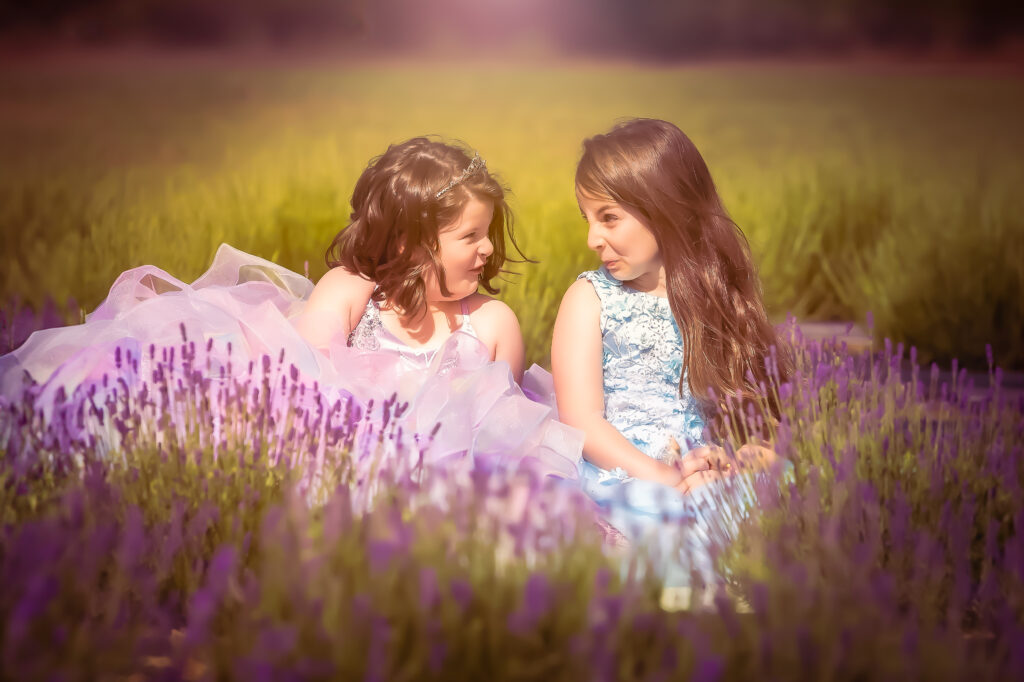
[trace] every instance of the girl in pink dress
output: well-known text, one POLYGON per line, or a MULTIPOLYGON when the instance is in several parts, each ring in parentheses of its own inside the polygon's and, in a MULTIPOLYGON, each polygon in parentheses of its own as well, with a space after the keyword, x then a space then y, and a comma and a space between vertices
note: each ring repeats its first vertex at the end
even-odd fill
POLYGON ((550 375, 540 369, 523 372, 524 352, 517 317, 507 305, 479 291, 498 292, 492 282, 506 264, 505 239, 516 249, 505 193, 478 154, 425 138, 416 138, 393 146, 370 163, 354 187, 350 224, 336 236, 326 254, 330 271, 314 286, 308 279, 273 263, 222 244, 209 271, 192 283, 185 283, 151 265, 124 272, 113 285, 106 300, 80 325, 36 332, 17 350, 0 359, 0 402, 16 400, 30 386, 43 412, 66 397, 94 392, 90 400, 100 406, 107 386, 124 386, 130 391, 151 376, 159 361, 181 361, 172 351, 186 340, 194 346, 189 366, 205 373, 213 392, 227 368, 235 378, 275 363, 308 388, 332 401, 352 398, 361 410, 381 409, 382 404, 401 405, 401 425, 406 434, 432 435, 425 462, 529 466, 540 473, 575 479, 582 445, 581 433, 559 423, 554 412, 550 375))

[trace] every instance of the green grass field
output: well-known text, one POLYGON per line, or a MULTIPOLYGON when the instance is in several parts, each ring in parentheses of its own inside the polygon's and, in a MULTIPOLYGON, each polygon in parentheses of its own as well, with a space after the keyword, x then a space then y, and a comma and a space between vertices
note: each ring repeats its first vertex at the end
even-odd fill
POLYGON ((513 190, 519 242, 538 265, 522 267, 500 294, 520 315, 531 361, 546 363, 551 327, 561 294, 579 272, 593 266, 571 187, 581 140, 628 116, 657 116, 677 123, 703 151, 730 211, 750 239, 773 315, 861 321, 872 310, 876 333, 917 345, 925 358, 984 364, 985 343, 992 343, 998 363, 1024 368, 1024 165, 1024 131, 1017 120, 1024 101, 1024 80, 1018 76, 823 65, 712 65, 665 68, 585 64, 533 66, 300 63, 153 60, 86 65, 9 66, 0 71, 0 228, 3 242, 0 280, 4 297, 20 296, 33 304, 74 296, 87 311, 97 305, 120 270, 151 262, 188 281, 203 271, 221 241, 302 271, 306 260, 314 280, 324 272, 323 250, 346 221, 349 193, 368 160, 393 142, 426 132, 464 140, 479 151, 513 190))

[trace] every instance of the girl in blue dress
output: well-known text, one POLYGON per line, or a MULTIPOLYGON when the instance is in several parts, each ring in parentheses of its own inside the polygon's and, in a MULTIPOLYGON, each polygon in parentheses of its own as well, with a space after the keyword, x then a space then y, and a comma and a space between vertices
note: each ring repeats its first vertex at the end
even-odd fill
MULTIPOLYGON (((765 312, 761 288, 745 238, 724 208, 705 163, 690 139, 671 122, 639 118, 618 125, 608 133, 586 140, 576 175, 576 196, 587 227, 587 245, 602 259, 601 269, 582 273, 563 298, 553 332, 552 367, 560 419, 586 433, 581 476, 585 491, 603 507, 610 521, 635 544, 658 552, 667 585, 687 585, 693 571, 706 583, 714 581, 713 546, 720 545, 750 501, 749 486, 733 485, 738 468, 714 442, 729 422, 725 398, 740 404, 757 404, 758 383, 770 384, 765 360, 780 341, 765 312)), ((763 444, 749 444, 738 451, 743 464, 765 465, 775 457, 763 444)), ((786 381, 792 369, 788 353, 779 351, 777 380, 786 381)))

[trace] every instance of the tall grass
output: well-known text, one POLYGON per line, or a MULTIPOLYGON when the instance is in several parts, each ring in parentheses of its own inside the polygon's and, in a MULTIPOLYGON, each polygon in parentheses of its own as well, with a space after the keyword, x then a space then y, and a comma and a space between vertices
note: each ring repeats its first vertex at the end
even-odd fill
POLYGON ((728 207, 750 239, 774 315, 859 320, 873 310, 878 333, 919 346, 923 357, 984 365, 978 349, 989 343, 1003 366, 1024 367, 1024 265, 1021 184, 1024 141, 1015 114, 1024 98, 1024 88, 1017 78, 803 66, 719 66, 668 68, 574 64, 543 69, 492 65, 248 64, 229 61, 180 65, 157 60, 156 64, 8 69, 0 74, 0 232, 3 247, 2 292, 40 306, 46 297, 75 297, 86 310, 96 306, 119 271, 151 262, 186 280, 199 274, 222 240, 301 272, 307 260, 314 279, 324 272, 323 250, 346 221, 348 196, 365 163, 391 143, 426 132, 464 140, 478 149, 513 189, 519 241, 538 266, 520 267, 501 295, 520 315, 531 361, 545 363, 553 320, 561 294, 581 270, 593 267, 570 183, 581 140, 626 116, 658 116, 677 122, 705 154, 728 207))

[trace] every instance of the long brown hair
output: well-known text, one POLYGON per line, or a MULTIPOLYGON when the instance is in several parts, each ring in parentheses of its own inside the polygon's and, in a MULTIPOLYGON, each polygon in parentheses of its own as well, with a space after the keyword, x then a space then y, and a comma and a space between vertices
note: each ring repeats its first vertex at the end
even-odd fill
POLYGON ((461 147, 418 137, 391 146, 381 155, 372 159, 356 184, 351 201, 352 211, 349 224, 335 236, 325 255, 328 268, 342 266, 377 283, 374 299, 388 302, 402 314, 421 315, 426 309, 425 275, 433 267, 443 295, 450 296, 439 254, 439 231, 457 220, 471 198, 491 203, 495 209, 487 234, 494 247, 480 277, 480 285, 492 295, 499 290, 490 281, 502 272, 505 261, 522 262, 506 255, 506 236, 518 255, 523 256, 513 236, 513 217, 505 198, 506 191, 484 165, 464 178, 439 198, 437 192, 464 174, 472 160, 461 147))
MULTIPOLYGON (((760 281, 754 268, 747 239, 726 212, 704 160, 690 139, 676 125, 656 119, 636 119, 617 124, 609 133, 586 139, 574 182, 587 194, 611 199, 640 213, 655 237, 664 263, 668 299, 683 340, 683 369, 679 382, 680 395, 687 380, 691 392, 708 412, 717 412, 731 398, 747 404, 763 393, 757 384, 771 385, 772 379, 766 366, 770 357, 777 358, 778 380, 787 382, 793 370, 791 355, 767 317, 760 281)), ((770 411, 778 415, 778 407, 770 391, 765 392, 770 411)))

